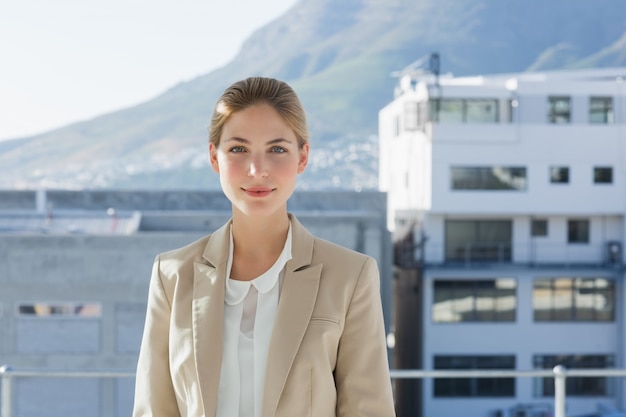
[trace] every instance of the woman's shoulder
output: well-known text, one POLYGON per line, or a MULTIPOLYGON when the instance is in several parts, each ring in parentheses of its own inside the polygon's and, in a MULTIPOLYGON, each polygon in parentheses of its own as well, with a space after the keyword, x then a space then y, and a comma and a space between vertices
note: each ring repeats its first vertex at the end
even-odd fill
POLYGON ((210 238, 210 234, 203 237, 184 246, 158 254, 155 261, 155 267, 159 269, 159 274, 163 280, 169 280, 174 279, 175 281, 182 276, 193 276, 194 263, 207 263, 203 256, 204 251, 210 238))
POLYGON ((368 255, 327 240, 318 237, 314 237, 313 263, 319 263, 326 264, 339 263, 353 268, 356 267, 362 267, 368 262, 375 262, 374 258, 368 255))
POLYGON ((210 234, 202 237, 184 246, 163 252, 158 255, 161 261, 172 260, 180 261, 201 259, 211 235, 210 234))

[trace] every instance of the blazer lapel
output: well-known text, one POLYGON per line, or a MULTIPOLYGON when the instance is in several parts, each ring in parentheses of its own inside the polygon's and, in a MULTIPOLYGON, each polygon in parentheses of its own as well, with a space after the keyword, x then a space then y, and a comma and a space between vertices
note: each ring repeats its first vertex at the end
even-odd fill
POLYGON ((322 265, 311 265, 314 238, 297 220, 294 216, 290 215, 292 226, 292 259, 286 263, 284 280, 269 348, 266 371, 262 417, 274 417, 279 399, 295 357, 307 328, 316 302, 322 265))
POLYGON ((192 310, 192 317, 194 341, 194 352, 201 395, 206 417, 214 416, 216 411, 222 356, 224 297, 226 273, 226 267, 229 249, 230 221, 210 236, 203 256, 209 263, 194 262, 194 280, 192 310))

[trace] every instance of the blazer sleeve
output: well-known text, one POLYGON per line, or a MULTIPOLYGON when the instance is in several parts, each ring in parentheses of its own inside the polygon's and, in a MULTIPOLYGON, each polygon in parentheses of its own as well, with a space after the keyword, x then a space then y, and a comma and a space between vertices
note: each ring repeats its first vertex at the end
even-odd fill
POLYGON ((146 317, 136 373, 135 394, 134 400, 133 417, 180 417, 171 377, 169 363, 169 334, 171 306, 164 289, 159 267, 161 258, 157 257, 154 263, 149 288, 146 317))
POLYGON ((358 279, 347 311, 344 328, 339 344, 335 375, 337 391, 337 417, 388 417, 395 416, 388 361, 381 300, 379 272, 374 258, 367 258, 358 279))

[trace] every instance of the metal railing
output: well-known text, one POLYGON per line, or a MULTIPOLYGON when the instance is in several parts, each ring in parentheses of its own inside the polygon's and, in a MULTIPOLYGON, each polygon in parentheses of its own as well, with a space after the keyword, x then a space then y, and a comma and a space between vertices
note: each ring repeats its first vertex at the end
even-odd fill
POLYGON ((0 368, 0 381, 1 385, 0 398, 0 417, 12 417, 13 405, 12 407, 13 393, 13 380, 16 378, 30 378, 34 377, 39 378, 130 378, 135 377, 135 373, 131 371, 112 371, 90 370, 71 371, 55 370, 16 370, 6 364, 0 368))
MULTIPOLYGON (((465 370, 461 371, 443 370, 402 370, 396 369, 390 371, 392 379, 466 378, 498 378, 537 377, 554 379, 554 412, 553 417, 565 417, 566 387, 566 381, 568 377, 626 377, 626 369, 567 369, 561 365, 557 365, 551 370, 465 370)), ((6 365, 0 368, 0 379, 1 385, 0 402, 1 406, 0 417, 12 417, 13 378, 48 378, 131 378, 135 376, 135 372, 127 371, 109 371, 87 370, 82 371, 22 370, 16 370, 6 365)))
POLYGON ((433 266, 450 265, 515 264, 524 265, 556 265, 573 267, 582 265, 586 266, 609 267, 613 268, 623 266, 623 261, 620 241, 608 241, 601 243, 593 243, 582 245, 574 245, 563 243, 544 242, 531 239, 499 242, 466 242, 458 244, 442 241, 425 240, 418 242, 408 239, 394 244, 394 258, 395 264, 407 267, 421 264, 425 264, 433 266))
POLYGON ((500 378, 523 377, 537 377, 548 378, 550 377, 554 379, 554 412, 553 417, 565 417, 566 389, 566 379, 569 377, 626 377, 626 369, 567 369, 561 365, 557 365, 551 370, 479 370, 447 371, 432 370, 428 371, 424 370, 392 370, 391 375, 392 379, 396 379, 417 378, 421 379, 430 378, 500 378))

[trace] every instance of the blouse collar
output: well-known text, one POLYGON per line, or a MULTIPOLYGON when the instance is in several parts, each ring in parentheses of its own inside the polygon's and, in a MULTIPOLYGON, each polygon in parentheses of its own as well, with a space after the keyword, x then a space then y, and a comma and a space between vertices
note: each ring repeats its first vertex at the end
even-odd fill
POLYGON ((234 244, 231 225, 230 232, 230 239, 229 252, 226 275, 225 302, 229 305, 235 305, 241 303, 244 299, 249 291, 250 285, 253 285, 259 293, 267 293, 277 284, 280 273, 286 264, 292 257, 291 249, 292 243, 292 232, 290 223, 286 240, 282 252, 274 264, 264 273, 250 281, 240 281, 229 278, 232 266, 234 244))

